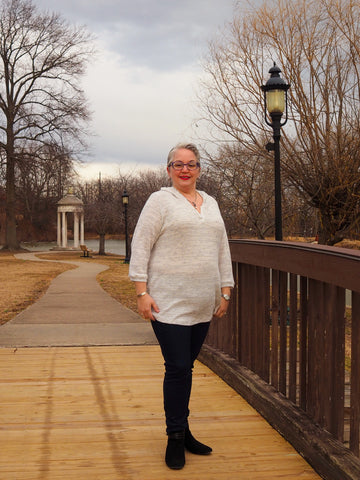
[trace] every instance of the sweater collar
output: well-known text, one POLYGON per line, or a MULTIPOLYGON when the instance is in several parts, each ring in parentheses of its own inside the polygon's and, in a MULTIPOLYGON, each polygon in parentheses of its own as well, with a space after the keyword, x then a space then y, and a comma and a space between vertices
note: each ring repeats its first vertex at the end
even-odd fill
MULTIPOLYGON (((175 187, 171 186, 172 187, 161 187, 161 191, 166 191, 171 194, 178 198, 185 198, 175 187)), ((197 189, 198 194, 202 195, 203 201, 205 201, 206 193, 202 191, 198 190, 197 189)))

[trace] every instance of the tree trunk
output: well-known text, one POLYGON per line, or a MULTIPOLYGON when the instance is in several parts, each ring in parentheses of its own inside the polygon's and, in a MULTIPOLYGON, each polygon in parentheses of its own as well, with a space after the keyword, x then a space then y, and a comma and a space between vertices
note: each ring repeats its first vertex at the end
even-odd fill
POLYGON ((319 214, 320 220, 319 239, 317 243, 330 246, 334 246, 337 243, 341 241, 345 238, 344 234, 338 230, 337 230, 335 225, 331 218, 330 218, 320 210, 319 214))
POLYGON ((20 250, 20 245, 17 238, 16 223, 16 206, 15 183, 15 162, 14 149, 12 145, 8 143, 7 159, 6 172, 6 202, 5 206, 6 218, 6 243, 4 249, 7 249, 11 251, 20 250))
POLYGON ((106 255, 105 250, 105 233, 104 235, 103 233, 99 235, 99 255, 106 255))

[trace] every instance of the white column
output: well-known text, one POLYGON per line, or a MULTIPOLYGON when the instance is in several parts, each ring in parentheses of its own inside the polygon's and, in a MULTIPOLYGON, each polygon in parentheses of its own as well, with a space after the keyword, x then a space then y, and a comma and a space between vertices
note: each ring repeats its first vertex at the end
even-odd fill
POLYGON ((61 214, 58 210, 57 215, 57 246, 60 247, 61 245, 61 214))
POLYGON ((67 244, 67 221, 66 212, 62 212, 62 247, 65 248, 66 248, 67 244))
POLYGON ((74 212, 74 248, 78 248, 79 246, 79 216, 78 212, 74 212))
POLYGON ((84 213, 82 210, 81 214, 81 218, 80 233, 80 244, 83 245, 84 245, 84 213))
POLYGON ((68 245, 68 220, 67 211, 65 214, 65 231, 64 229, 65 233, 65 245, 63 246, 67 247, 68 245))

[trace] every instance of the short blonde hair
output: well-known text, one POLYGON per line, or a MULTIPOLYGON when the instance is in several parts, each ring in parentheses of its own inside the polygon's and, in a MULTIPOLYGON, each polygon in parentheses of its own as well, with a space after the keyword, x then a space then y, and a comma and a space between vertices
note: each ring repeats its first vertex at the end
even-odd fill
POLYGON ((167 160, 167 166, 169 166, 173 159, 175 152, 180 149, 186 149, 191 151, 195 154, 197 162, 201 163, 200 162, 200 154, 198 149, 194 144, 190 143, 180 143, 171 149, 168 155, 167 160))

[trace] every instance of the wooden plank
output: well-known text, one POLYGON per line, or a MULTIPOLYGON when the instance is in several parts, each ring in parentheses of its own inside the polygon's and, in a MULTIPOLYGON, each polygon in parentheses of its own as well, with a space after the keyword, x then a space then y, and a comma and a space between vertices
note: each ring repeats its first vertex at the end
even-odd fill
POLYGON ((285 272, 280 272, 279 283, 279 299, 280 307, 279 311, 280 317, 280 345, 279 368, 279 391, 286 396, 287 392, 287 278, 288 274, 285 272))
POLYGON ((300 368, 299 366, 300 374, 300 393, 299 398, 300 406, 305 412, 307 409, 307 377, 308 369, 307 371, 308 353, 308 279, 305 277, 300 277, 300 368))
POLYGON ((237 344, 238 346, 237 357, 236 357, 239 362, 243 362, 243 345, 244 341, 243 340, 244 336, 243 321, 244 310, 243 301, 243 286, 244 276, 243 271, 244 265, 238 263, 237 278, 237 286, 235 287, 237 291, 238 316, 237 321, 237 325, 238 339, 237 344))
POLYGON ((228 322, 231 338, 231 349, 229 353, 232 357, 237 358, 238 346, 238 292, 237 288, 238 280, 238 271, 237 264, 233 262, 233 274, 235 282, 234 288, 232 292, 229 306, 227 315, 229 318, 229 324, 228 322))
POLYGON ((351 337, 351 388, 350 411, 350 449, 355 455, 359 456, 359 444, 360 440, 359 436, 360 422, 360 404, 359 400, 360 396, 360 293, 352 292, 352 319, 351 326, 352 324, 351 337))
POLYGON ((334 337, 335 327, 334 323, 338 320, 336 317, 336 308, 335 289, 334 285, 322 284, 323 294, 322 300, 323 304, 321 316, 321 329, 318 341, 321 346, 321 362, 319 366, 319 376, 318 380, 320 385, 319 394, 319 410, 322 416, 316 419, 328 432, 335 433, 331 430, 332 414, 331 403, 333 400, 332 395, 335 372, 334 355, 333 349, 334 347, 334 337))
POLYGON ((319 372, 321 363, 322 363, 324 354, 321 349, 322 345, 322 326, 321 313, 323 301, 322 283, 309 278, 308 287, 308 354, 307 399, 306 403, 307 407, 307 411, 314 420, 320 422, 320 416, 322 412, 320 408, 319 391, 320 387, 319 382, 321 382, 321 376, 319 372))
POLYGON ((269 371, 270 349, 269 337, 270 311, 269 303, 270 299, 269 286, 269 270, 261 267, 256 267, 256 299, 254 299, 256 307, 256 330, 255 334, 256 346, 256 367, 255 372, 267 382, 269 379, 269 371))
POLYGON ((249 273, 249 266, 245 264, 241 265, 240 288, 240 296, 241 300, 240 309, 240 320, 241 330, 240 339, 241 351, 240 353, 241 363, 245 365, 245 366, 249 366, 251 358, 250 357, 250 344, 249 323, 251 323, 250 317, 251 313, 249 297, 249 293, 251 290, 248 277, 249 273))
POLYGON ((258 325, 257 319, 258 307, 258 296, 259 294, 257 290, 257 276, 256 267, 249 265, 248 268, 247 285, 250 287, 246 296, 248 305, 248 319, 247 323, 248 339, 248 361, 247 365, 252 371, 256 370, 257 358, 257 347, 258 325))
MULTIPOLYGON (((162 399, 163 362, 158 346, 132 346, 128 347, 87 347, 63 348, 0 349, 0 412, 1 424, 0 477, 9 480, 79 480, 115 480, 167 480, 175 475, 163 463, 166 440, 162 399)), ((186 467, 177 473, 175 478, 203 480, 241 478, 254 480, 271 478, 315 480, 320 478, 300 455, 251 407, 229 386, 201 363, 196 361, 191 406, 191 427, 195 435, 207 442, 213 447, 213 454, 205 458, 186 453, 186 467)))
POLYGON ((272 288, 271 305, 272 315, 271 338, 271 384, 274 388, 278 389, 279 383, 279 359, 278 361, 279 355, 279 271, 275 270, 272 270, 272 288))
POLYGON ((344 409, 345 387, 345 290, 339 287, 335 287, 334 295, 335 301, 335 308, 333 326, 334 327, 333 338, 334 374, 331 393, 332 401, 331 431, 338 440, 342 442, 344 439, 344 409))
POLYGON ((271 353, 270 348, 270 331, 271 327, 270 310, 270 294, 271 290, 270 283, 270 270, 264 267, 264 283, 263 287, 264 303, 263 319, 264 325, 264 360, 262 376, 263 380, 269 383, 270 377, 270 358, 271 353))
POLYGON ((297 320, 297 275, 293 274, 290 274, 290 330, 289 351, 290 349, 289 358, 289 396, 290 400, 296 403, 297 381, 297 334, 298 330, 297 325, 298 321, 297 320))

